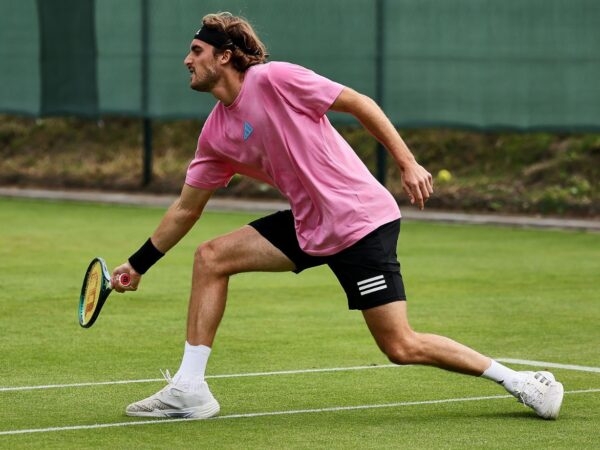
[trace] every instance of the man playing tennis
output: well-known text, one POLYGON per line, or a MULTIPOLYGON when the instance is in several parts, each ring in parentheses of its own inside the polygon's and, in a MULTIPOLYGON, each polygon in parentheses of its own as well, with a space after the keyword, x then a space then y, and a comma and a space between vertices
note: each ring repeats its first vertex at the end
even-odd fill
POLYGON ((218 101, 204 125, 179 198, 169 208, 151 237, 127 261, 113 271, 114 276, 125 272, 132 277, 130 286, 115 285, 117 292, 136 290, 143 274, 194 226, 215 189, 225 186, 236 172, 266 182, 280 190, 290 203, 291 209, 266 216, 230 233, 199 245, 195 255, 185 348, 180 368, 160 392, 128 406, 125 413, 132 416, 205 418, 217 415, 220 407, 204 380, 205 368, 225 307, 229 277, 237 273, 255 271, 299 271, 327 263, 347 294, 349 309, 359 309, 380 350, 395 364, 425 364, 496 381, 543 418, 557 418, 562 401, 563 387, 550 372, 516 372, 461 344, 441 336, 414 332, 408 323, 406 298, 396 251, 400 227, 400 211, 393 197, 372 175, 327 119, 328 110, 351 114, 387 148, 401 171, 403 188, 413 204, 422 209, 433 191, 431 174, 419 165, 383 111, 368 97, 299 66, 282 62, 266 62, 266 49, 246 20, 227 13, 205 15, 201 29, 196 33, 184 63, 191 75, 190 87, 199 92, 210 92, 218 101))

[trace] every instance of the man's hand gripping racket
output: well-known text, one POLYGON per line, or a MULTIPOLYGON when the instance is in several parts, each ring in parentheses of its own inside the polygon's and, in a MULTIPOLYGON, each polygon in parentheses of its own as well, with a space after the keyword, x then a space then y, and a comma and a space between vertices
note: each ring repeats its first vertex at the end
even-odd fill
POLYGON ((101 257, 97 257, 92 260, 87 269, 84 278, 80 296, 78 313, 80 326, 87 328, 91 327, 96 320, 106 300, 117 283, 124 287, 129 286, 132 280, 130 274, 124 273, 115 276, 113 284, 105 262, 101 257))

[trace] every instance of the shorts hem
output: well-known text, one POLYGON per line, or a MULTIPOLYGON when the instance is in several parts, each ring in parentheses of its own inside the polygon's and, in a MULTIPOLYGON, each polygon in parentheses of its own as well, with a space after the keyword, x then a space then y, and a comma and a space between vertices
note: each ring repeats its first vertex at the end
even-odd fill
POLYGON ((361 311, 374 308, 380 306, 398 301, 407 301, 406 297, 395 297, 391 298, 385 299, 380 299, 376 301, 366 304, 349 305, 349 310, 359 310, 361 311))

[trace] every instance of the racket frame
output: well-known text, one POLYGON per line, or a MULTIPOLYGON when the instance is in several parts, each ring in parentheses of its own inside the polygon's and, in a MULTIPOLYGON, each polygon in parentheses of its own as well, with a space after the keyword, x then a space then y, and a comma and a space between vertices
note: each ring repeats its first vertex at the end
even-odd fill
POLYGON ((96 320, 105 302, 112 290, 111 278, 106 263, 102 257, 94 257, 90 263, 86 271, 84 278, 80 295, 78 314, 79 323, 81 327, 88 328, 92 326, 96 320), (101 279, 98 287, 100 291, 96 307, 89 320, 85 323, 86 293, 86 289, 89 277, 91 276, 92 270, 96 264, 100 264, 101 279))

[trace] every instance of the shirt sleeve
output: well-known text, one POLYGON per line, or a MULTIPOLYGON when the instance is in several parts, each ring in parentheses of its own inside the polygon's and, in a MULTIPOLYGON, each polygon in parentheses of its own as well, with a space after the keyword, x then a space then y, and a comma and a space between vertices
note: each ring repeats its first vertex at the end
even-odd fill
POLYGON ((227 186, 230 180, 233 176, 235 172, 231 166, 216 155, 211 152, 207 147, 201 145, 202 139, 202 134, 198 140, 198 144, 194 159, 190 163, 188 167, 186 176, 185 183, 191 186, 202 189, 215 189, 227 186))
POLYGON ((281 62, 274 62, 270 64, 268 74, 270 82, 278 94, 295 110, 312 118, 313 120, 318 121, 329 109, 341 92, 344 86, 316 73, 311 70, 298 65, 281 62))

